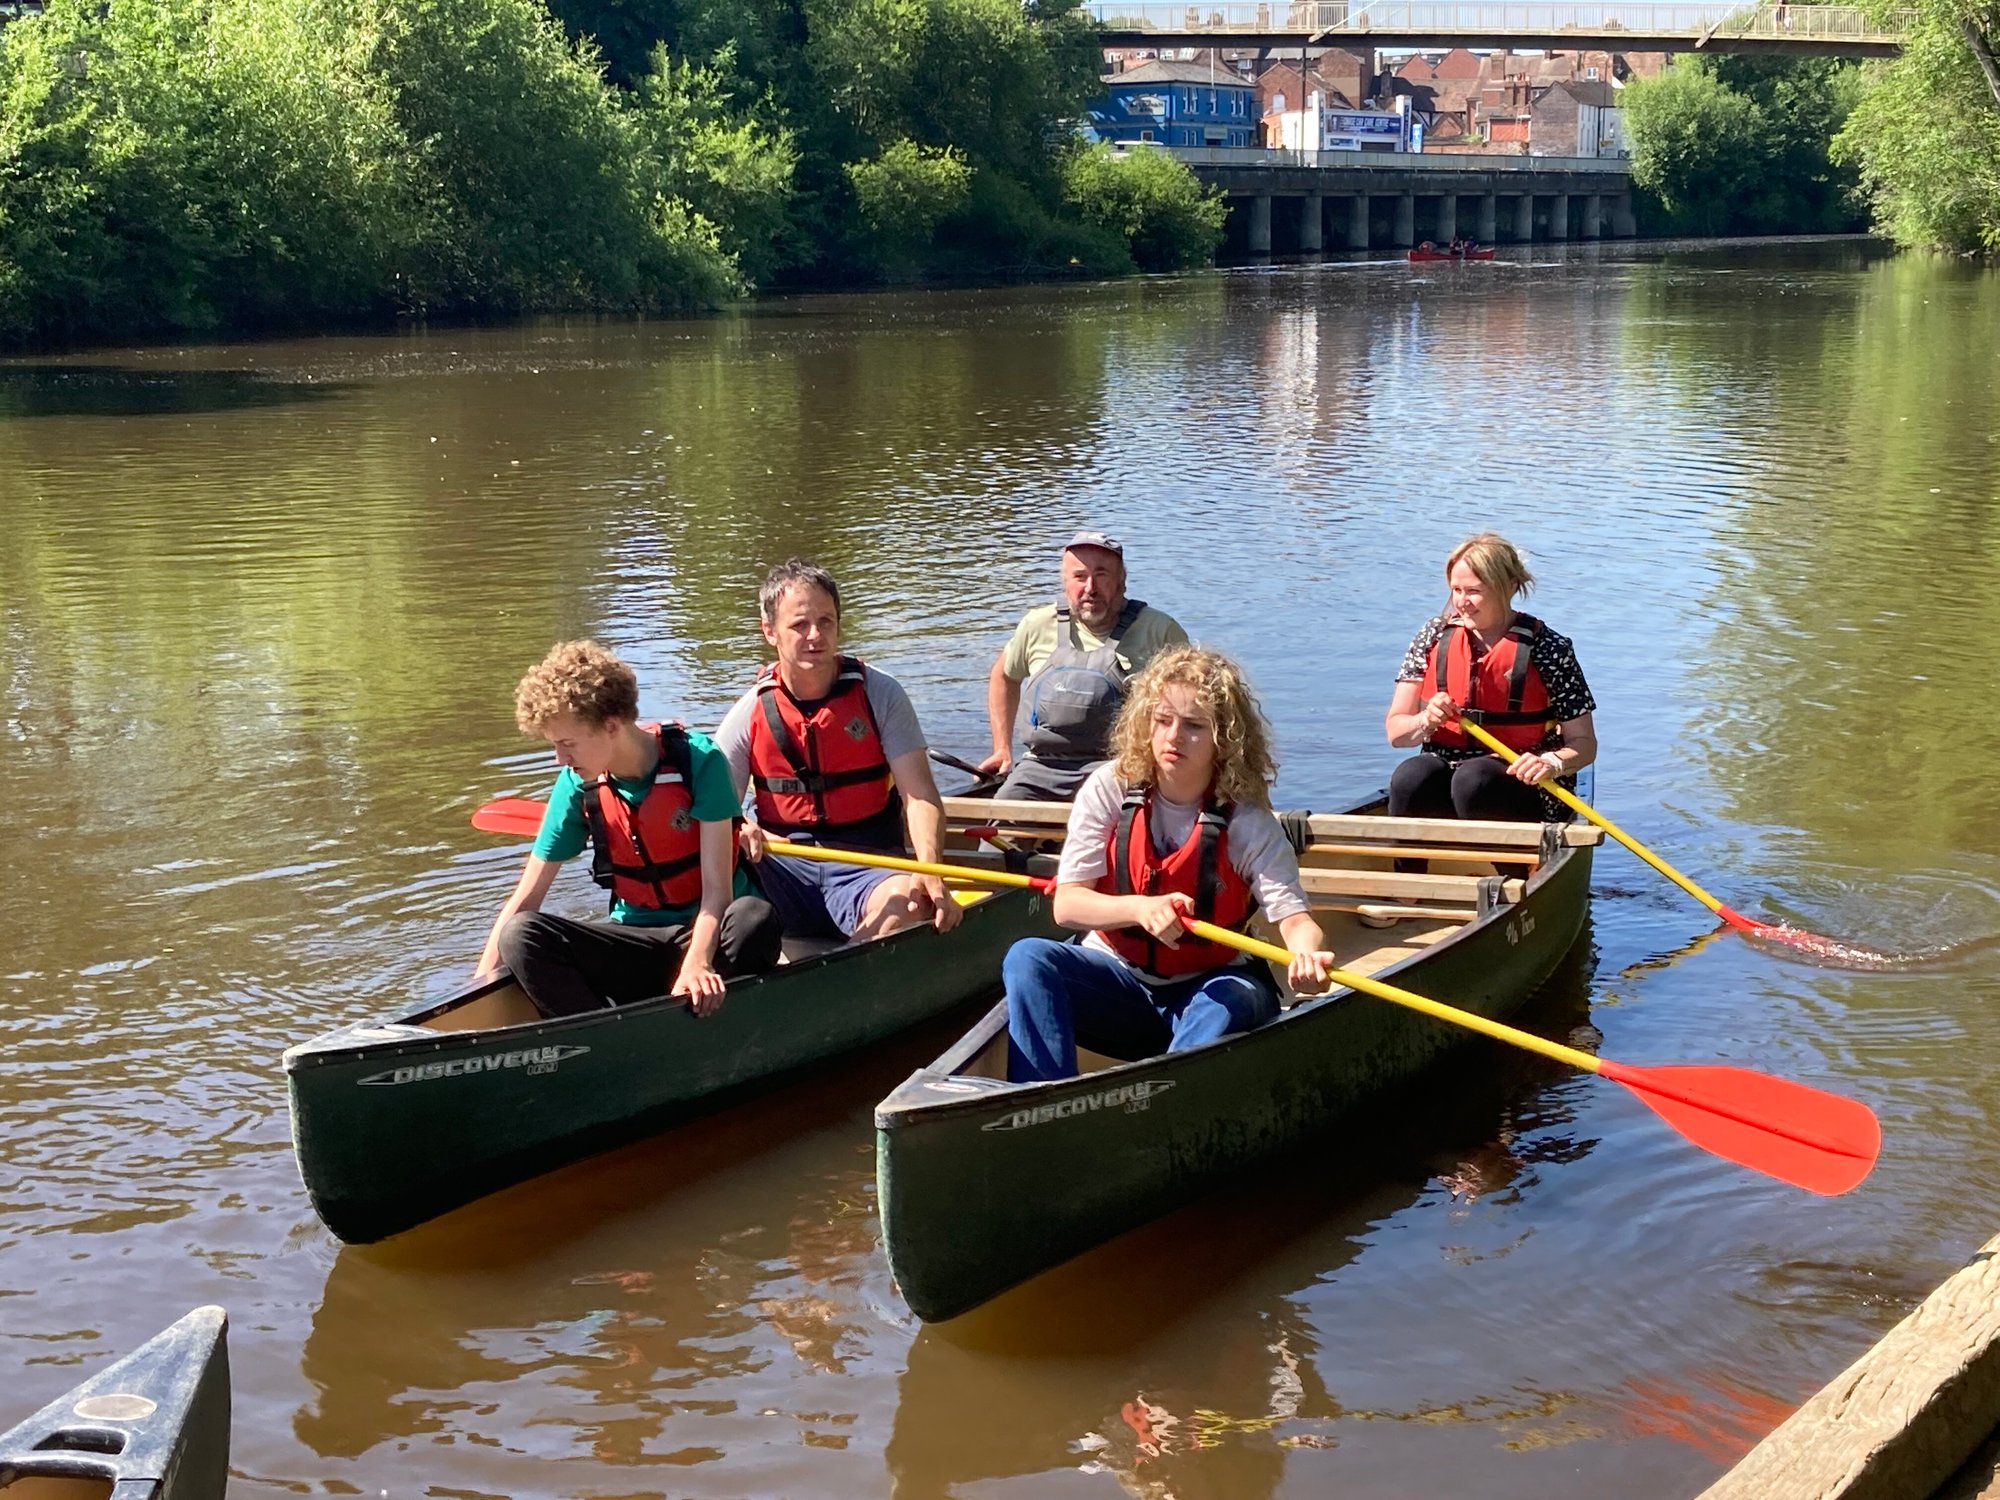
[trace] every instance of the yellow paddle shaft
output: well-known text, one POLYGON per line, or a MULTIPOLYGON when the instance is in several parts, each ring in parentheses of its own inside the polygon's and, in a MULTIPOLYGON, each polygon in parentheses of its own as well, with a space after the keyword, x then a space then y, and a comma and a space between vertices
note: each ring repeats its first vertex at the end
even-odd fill
MULTIPOLYGON (((1599 1060, 1591 1054, 1347 970, 1334 968, 1327 970, 1330 981, 1592 1073, 1599 1071, 1599 1060)), ((1293 955, 1282 947, 1204 921, 1189 919, 1184 924, 1192 935, 1260 957, 1288 967, 1293 955)))
POLYGON ((767 840, 767 848, 773 853, 812 860, 860 865, 938 877, 942 879, 970 881, 1005 887, 1050 890, 1053 884, 1047 878, 952 864, 930 863, 894 856, 800 844, 777 840, 767 840))
MULTIPOLYGON (((1552 776, 1537 785, 1602 829, 1713 912, 1721 913, 1723 904, 1616 824, 1562 786, 1552 776)), ((1482 743, 1511 766, 1521 755, 1504 744, 1479 725, 1461 718, 1456 726, 1482 743)))

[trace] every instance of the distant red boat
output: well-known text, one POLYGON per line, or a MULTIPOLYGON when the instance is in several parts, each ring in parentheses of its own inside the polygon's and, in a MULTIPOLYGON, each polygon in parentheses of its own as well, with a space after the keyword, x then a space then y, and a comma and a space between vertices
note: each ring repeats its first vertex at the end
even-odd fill
POLYGON ((1495 257, 1495 249, 1491 247, 1482 247, 1458 251, 1438 248, 1427 243, 1411 249, 1408 253, 1408 260, 1412 262, 1436 262, 1469 260, 1478 261, 1492 261, 1495 257))

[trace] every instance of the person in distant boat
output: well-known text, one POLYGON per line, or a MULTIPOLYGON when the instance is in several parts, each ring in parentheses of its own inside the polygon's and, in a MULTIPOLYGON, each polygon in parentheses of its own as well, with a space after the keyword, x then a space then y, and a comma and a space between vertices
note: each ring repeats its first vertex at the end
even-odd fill
POLYGON ((920 861, 939 862, 946 822, 943 804, 928 765, 926 740, 907 694, 893 678, 840 651, 840 596, 833 575, 813 564, 794 558, 771 569, 760 591, 761 631, 778 658, 723 718, 716 735, 748 814, 741 841, 788 935, 844 939, 872 937, 927 921, 943 932, 957 926, 962 910, 938 878, 771 853, 768 838, 901 855, 907 843, 920 861))
POLYGON ((1462 542, 1446 559, 1447 607, 1419 630, 1403 660, 1384 725, 1391 746, 1420 748, 1393 771, 1388 794, 1389 815, 1520 821, 1567 820, 1570 811, 1538 787, 1552 776, 1573 787, 1575 773, 1595 760, 1594 701, 1570 640, 1513 606, 1534 582, 1515 546, 1494 533, 1481 533, 1462 542), (1511 768, 1456 727, 1462 718, 1477 723, 1522 755, 1511 768))
POLYGON ((1066 543, 1062 555, 1062 598, 1027 612, 991 668, 988 681, 988 712, 993 748, 977 769, 1004 778, 995 795, 1000 798, 1068 801, 1108 753, 1108 741, 1128 679, 1163 649, 1188 643, 1186 631, 1168 614, 1127 595, 1123 544, 1099 531, 1079 531, 1066 543))
POLYGON ((595 641, 559 643, 516 689, 516 720, 524 733, 547 739, 561 767, 524 871, 493 926, 480 961, 481 976, 505 966, 543 1016, 576 1014, 664 994, 684 996, 698 1017, 720 1006, 727 978, 767 971, 778 963, 781 935, 776 914, 735 859, 738 800, 726 760, 708 737, 675 724, 640 721, 636 678, 630 668, 595 641), (588 846, 593 847, 593 879, 610 891, 610 921, 582 922, 539 911, 559 866, 588 846))
POLYGON ((1259 910, 1292 953, 1288 982, 1300 994, 1322 991, 1332 959, 1302 889, 1296 856, 1269 805, 1269 787, 1275 776, 1269 730, 1238 667, 1217 652, 1180 646, 1157 656, 1131 685, 1112 734, 1112 761, 1089 775, 1074 802, 1056 879, 1053 913, 1058 924, 1088 934, 1080 945, 1033 937, 1013 944, 1003 963, 1009 1030, 1009 1079, 1019 1082, 1074 1076, 1079 1045, 1124 1061, 1184 1049, 1262 1025, 1278 1015, 1280 997, 1266 965, 1231 948, 1194 938, 1181 925, 1184 915, 1241 930, 1259 910))

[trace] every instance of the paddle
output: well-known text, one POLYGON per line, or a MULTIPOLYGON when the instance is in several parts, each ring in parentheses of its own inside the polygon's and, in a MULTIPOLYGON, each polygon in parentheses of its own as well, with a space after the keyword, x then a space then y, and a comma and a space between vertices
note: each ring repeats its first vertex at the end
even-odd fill
MULTIPOLYGON (((1744 916, 1723 903, 1609 819, 1550 777, 1536 785, 1599 827, 1708 908, 1730 926, 1758 938, 1782 942, 1836 959, 1851 955, 1884 961, 1889 957, 1810 932, 1780 924, 1764 923, 1744 916)), ((1461 718, 1455 724, 1511 765, 1521 756, 1477 723, 1461 718)))
POLYGON ((954 795, 965 796, 979 796, 997 786, 1005 779, 1003 775, 988 771, 983 771, 973 763, 948 753, 930 749, 928 753, 930 759, 938 764, 971 775, 974 779, 973 783, 954 795))
MULTIPOLYGON (((1836 1196, 1858 1185, 1871 1171, 1880 1149, 1880 1123, 1863 1103, 1749 1069, 1714 1065, 1676 1065, 1641 1068, 1599 1057, 1349 971, 1329 969, 1331 981, 1623 1084, 1686 1139, 1716 1155, 1816 1193, 1836 1196)), ((1283 965, 1293 956, 1281 947, 1189 917, 1182 922, 1192 934, 1283 965)))
POLYGON ((533 838, 539 831, 547 803, 539 800, 519 798, 504 798, 492 801, 475 810, 471 816, 472 827, 485 831, 533 838))
MULTIPOLYGON (((1523 1048, 1626 1086, 1687 1139, 1717 1155, 1817 1193, 1837 1196, 1866 1178, 1880 1151, 1880 1125, 1868 1107, 1837 1095, 1750 1070, 1729 1066, 1691 1065, 1639 1068, 1599 1057, 1346 970, 1329 969, 1329 981, 1523 1048)), ((1053 893, 1053 878, 771 840, 766 847, 777 853, 816 860, 859 864, 964 881, 1053 893)), ((489 831, 532 836, 539 828, 544 803, 515 798, 492 801, 473 813, 473 826, 489 831)), ((1285 948, 1186 917, 1182 923, 1195 935, 1287 966, 1292 956, 1285 948)))
MULTIPOLYGON (((1033 889, 1050 895, 1056 883, 1050 878, 950 864, 933 864, 891 855, 835 849, 771 839, 765 842, 770 852, 812 860, 855 864, 1015 888, 1033 889)), ((482 831, 532 837, 538 832, 547 803, 533 799, 505 798, 486 803, 471 815, 472 825, 482 831)))

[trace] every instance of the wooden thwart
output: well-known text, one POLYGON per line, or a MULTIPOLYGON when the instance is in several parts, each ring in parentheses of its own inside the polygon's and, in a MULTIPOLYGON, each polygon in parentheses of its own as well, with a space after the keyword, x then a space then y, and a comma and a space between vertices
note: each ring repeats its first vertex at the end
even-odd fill
MULTIPOLYGON (((1387 817, 1378 815, 1314 814, 1305 819, 1313 847, 1324 841, 1372 842, 1386 845, 1420 844, 1533 851, 1540 848, 1543 824, 1535 823, 1387 817)), ((998 826, 1039 836, 1054 836, 1068 825, 1069 804, 1025 801, 947 797, 942 800, 952 822, 977 826, 998 826)), ((1600 829, 1582 824, 1562 826, 1561 838, 1569 846, 1596 846, 1604 838, 1600 829)), ((1400 853, 1400 849, 1384 847, 1379 853, 1400 853)))
POLYGON ((1703 1495, 1700 1500, 1916 1500, 1933 1495, 2000 1424, 2000 1237, 1996 1237, 1868 1352, 1806 1403, 1703 1495))
MULTIPOLYGON (((1475 904, 1478 896, 1478 879, 1472 876, 1421 874, 1368 870, 1333 870, 1307 867, 1301 871, 1302 888, 1310 896, 1342 896, 1372 898, 1405 898, 1426 902, 1475 904)), ((1503 883, 1502 899, 1509 904, 1521 901, 1525 882, 1514 878, 1503 883)))

